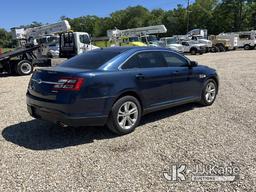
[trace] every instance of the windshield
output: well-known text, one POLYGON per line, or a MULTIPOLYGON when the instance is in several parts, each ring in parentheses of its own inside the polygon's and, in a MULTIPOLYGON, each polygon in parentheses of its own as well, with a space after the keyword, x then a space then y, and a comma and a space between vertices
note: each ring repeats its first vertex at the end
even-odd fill
POLYGON ((102 50, 98 50, 96 51, 90 51, 86 53, 76 56, 59 65, 58 67, 59 67, 78 68, 79 69, 97 69, 110 60, 119 54, 119 52, 114 52, 102 50))
POLYGON ((167 40, 167 44, 176 44, 177 42, 176 43, 176 38, 168 38, 167 40))
POLYGON ((149 42, 153 42, 158 41, 157 37, 155 36, 148 36, 147 38, 149 42))
POLYGON ((139 38, 140 37, 129 37, 129 42, 136 42, 140 41, 139 38))

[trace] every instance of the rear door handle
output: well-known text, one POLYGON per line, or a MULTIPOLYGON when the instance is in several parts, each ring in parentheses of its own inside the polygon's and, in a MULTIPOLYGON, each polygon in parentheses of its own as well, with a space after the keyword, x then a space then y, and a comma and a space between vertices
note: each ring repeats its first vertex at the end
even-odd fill
POLYGON ((144 79, 146 77, 142 74, 137 74, 136 77, 136 79, 144 79))

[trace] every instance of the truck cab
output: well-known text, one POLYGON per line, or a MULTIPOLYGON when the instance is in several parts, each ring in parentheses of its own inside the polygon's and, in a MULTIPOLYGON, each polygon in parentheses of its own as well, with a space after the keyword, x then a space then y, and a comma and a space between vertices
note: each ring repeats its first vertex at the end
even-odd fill
POLYGON ((99 48, 91 44, 91 39, 89 34, 85 32, 68 32, 60 34, 60 52, 59 54, 60 58, 70 58, 76 55, 78 55, 87 51, 88 51, 99 48))

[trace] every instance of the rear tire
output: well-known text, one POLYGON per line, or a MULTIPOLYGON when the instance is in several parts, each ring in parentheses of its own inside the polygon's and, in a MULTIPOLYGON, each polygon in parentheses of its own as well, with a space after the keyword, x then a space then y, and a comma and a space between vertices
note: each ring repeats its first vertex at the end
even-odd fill
POLYGON ((219 48, 220 52, 225 52, 226 50, 224 46, 222 45, 218 45, 217 47, 219 48))
POLYGON ((216 81, 212 79, 210 79, 206 81, 202 92, 200 104, 204 106, 209 106, 213 104, 216 98, 218 91, 218 87, 216 81))
POLYGON ((251 50, 251 46, 247 44, 244 46, 244 50, 251 50))
POLYGON ((33 71, 33 66, 31 62, 27 60, 23 60, 19 62, 16 66, 16 72, 17 74, 22 76, 25 75, 30 75, 33 71))
POLYGON ((124 135, 133 132, 140 122, 142 110, 141 111, 141 106, 139 102, 135 97, 131 96, 125 96, 116 101, 116 102, 113 106, 107 122, 107 127, 113 132, 119 135, 124 135))
POLYGON ((197 49, 192 48, 190 51, 191 55, 196 55, 197 53, 197 49))

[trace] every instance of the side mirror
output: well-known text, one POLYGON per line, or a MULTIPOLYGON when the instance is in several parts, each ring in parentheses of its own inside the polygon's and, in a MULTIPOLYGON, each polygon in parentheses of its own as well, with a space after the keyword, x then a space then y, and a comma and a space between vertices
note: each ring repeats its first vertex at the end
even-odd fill
POLYGON ((198 66, 198 62, 194 61, 191 61, 190 63, 190 67, 194 67, 198 66))

